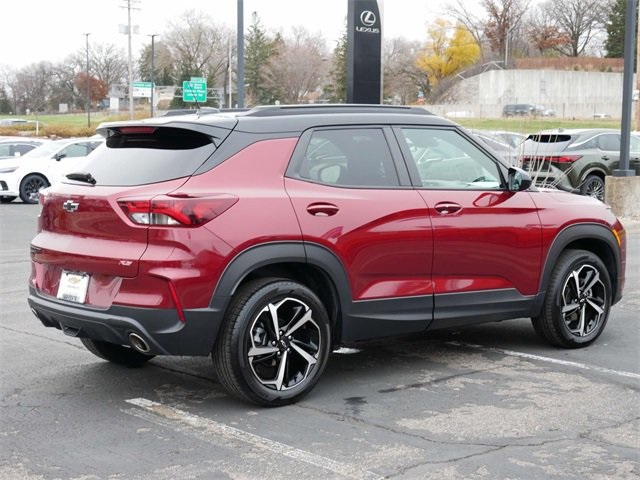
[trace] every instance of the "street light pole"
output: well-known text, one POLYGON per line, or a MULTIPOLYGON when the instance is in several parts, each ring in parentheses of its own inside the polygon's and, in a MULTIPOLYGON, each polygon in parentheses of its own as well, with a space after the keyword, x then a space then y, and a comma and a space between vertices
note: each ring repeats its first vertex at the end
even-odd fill
POLYGON ((151 38, 151 86, 150 109, 150 113, 152 118, 154 115, 154 102, 155 80, 155 65, 154 61, 155 53, 155 47, 154 38, 159 34, 152 34, 148 36, 152 37, 151 38))
POLYGON ((91 93, 89 67, 89 44, 88 40, 90 33, 84 33, 86 40, 86 98, 87 122, 87 126, 89 129, 91 125, 90 120, 91 98, 91 93))

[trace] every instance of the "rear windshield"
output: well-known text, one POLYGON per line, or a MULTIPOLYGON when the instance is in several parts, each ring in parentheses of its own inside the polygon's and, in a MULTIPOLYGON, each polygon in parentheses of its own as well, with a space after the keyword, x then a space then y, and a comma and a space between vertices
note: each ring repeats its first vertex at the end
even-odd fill
POLYGON ((535 134, 529 135, 521 147, 521 152, 526 155, 534 155, 539 156, 555 154, 559 153, 565 150, 572 141, 572 136, 568 134, 553 133, 549 134, 535 134))
POLYGON ((110 130, 105 144, 96 149, 78 171, 90 173, 97 185, 112 186, 133 186, 161 182, 190 176, 215 152, 216 148, 230 131, 221 128, 218 136, 212 136, 186 129, 166 127, 124 128, 110 130))

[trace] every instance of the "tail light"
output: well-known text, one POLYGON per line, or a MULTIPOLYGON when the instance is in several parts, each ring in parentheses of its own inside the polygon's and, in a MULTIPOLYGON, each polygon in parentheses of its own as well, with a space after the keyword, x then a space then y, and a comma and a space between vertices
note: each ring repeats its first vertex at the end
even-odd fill
POLYGON ((537 162, 541 161, 555 163, 567 164, 572 163, 578 160, 583 157, 580 155, 563 155, 559 156, 522 156, 520 157, 523 162, 528 162, 532 161, 537 162))
POLYGON ((205 224, 225 211, 238 201, 237 197, 225 194, 197 197, 177 194, 161 195, 150 198, 127 198, 119 199, 118 204, 130 220, 139 225, 189 227, 195 227, 205 224))

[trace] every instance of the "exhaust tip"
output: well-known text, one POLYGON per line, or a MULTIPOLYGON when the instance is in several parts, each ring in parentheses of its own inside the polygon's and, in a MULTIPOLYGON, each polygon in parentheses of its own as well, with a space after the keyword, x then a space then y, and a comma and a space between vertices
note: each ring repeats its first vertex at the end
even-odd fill
POLYGON ((145 354, 150 352, 150 348, 146 341, 142 337, 135 333, 129 333, 129 340, 132 347, 138 351, 145 354))

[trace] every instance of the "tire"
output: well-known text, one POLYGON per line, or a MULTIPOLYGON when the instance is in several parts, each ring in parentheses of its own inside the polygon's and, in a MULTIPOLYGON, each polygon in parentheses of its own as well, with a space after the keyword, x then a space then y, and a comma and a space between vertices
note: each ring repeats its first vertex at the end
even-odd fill
POLYGON ((20 184, 19 193, 21 199, 24 203, 33 204, 38 204, 38 194, 40 190, 49 186, 48 180, 39 174, 30 174, 25 177, 20 184))
POLYGON ((84 338, 79 339, 89 351, 98 357, 107 361, 130 367, 138 367, 143 365, 154 357, 153 355, 146 355, 136 351, 132 348, 101 341, 84 338))
POLYGON ((282 279, 268 278, 250 282, 240 288, 233 297, 217 342, 212 353, 213 364, 220 381, 229 393, 241 399, 258 405, 273 407, 294 403, 311 391, 319 379, 327 363, 331 347, 331 339, 329 319, 325 308, 314 292, 297 282, 282 279))
POLYGON ((602 261, 593 253, 582 250, 567 250, 559 258, 551 277, 541 315, 532 319, 534 328, 538 334, 552 345, 567 348, 577 348, 586 346, 594 342, 603 331, 607 322, 611 306, 612 290, 609 275, 602 261))
POLYGON ((604 201, 605 185, 604 180, 600 177, 596 175, 588 175, 582 183, 580 188, 580 192, 582 195, 589 196, 596 198, 601 201, 604 201))
POLYGON ((16 199, 18 197, 12 196, 0 196, 0 203, 10 203, 16 199))

